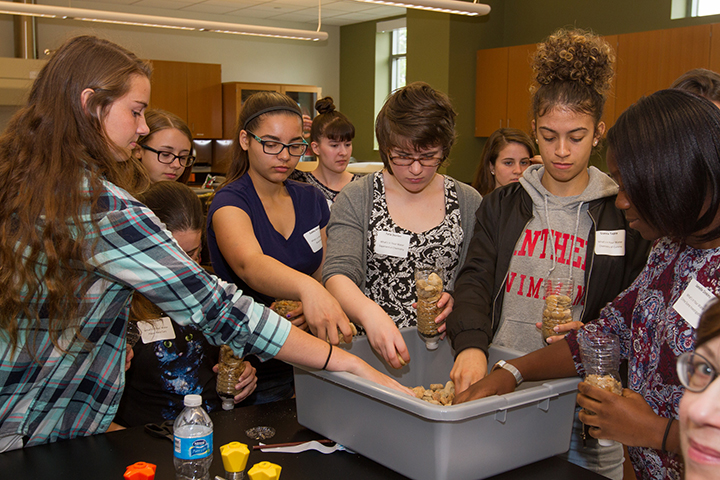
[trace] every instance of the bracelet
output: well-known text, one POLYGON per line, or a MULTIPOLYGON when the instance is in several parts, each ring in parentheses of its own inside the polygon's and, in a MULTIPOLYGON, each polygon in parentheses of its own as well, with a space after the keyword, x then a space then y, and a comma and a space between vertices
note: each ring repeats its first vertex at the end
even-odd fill
MULTIPOLYGON (((333 348, 333 346, 330 342, 329 344, 330 347, 329 352, 327 358, 324 365, 323 364, 322 370, 326 370, 327 365, 328 366, 332 354, 333 348)), ((663 444, 664 446, 664 443, 663 444)))
POLYGON ((662 446, 661 447, 662 451, 668 453, 667 449, 666 448, 666 444, 670 430, 672 423, 675 419, 672 417, 670 417, 667 423, 662 442, 662 446))

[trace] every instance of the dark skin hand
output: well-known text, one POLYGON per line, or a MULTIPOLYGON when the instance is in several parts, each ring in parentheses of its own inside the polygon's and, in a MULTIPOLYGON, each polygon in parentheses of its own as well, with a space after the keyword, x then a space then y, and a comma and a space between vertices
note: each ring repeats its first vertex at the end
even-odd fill
MULTIPOLYGON (((596 414, 589 414, 583 410, 579 414, 579 419, 585 424, 591 427, 588 432, 592 437, 615 440, 628 446, 648 447, 658 449, 662 447, 662 440, 668 419, 656 414, 641 395, 629 389, 623 389, 622 397, 584 382, 581 382, 578 386, 577 404, 584 408, 596 414)), ((678 433, 671 430, 666 447, 673 450, 677 447, 678 433)))
POLYGON ((497 369, 479 381, 473 384, 466 390, 456 395, 453 404, 458 404, 477 399, 493 395, 499 395, 511 392, 515 390, 516 382, 515 377, 509 372, 503 369, 497 369))
MULTIPOLYGON (((507 362, 517 368, 525 381, 535 381, 569 377, 577 375, 570 350, 566 341, 562 339, 546 347, 507 362)), ((500 395, 514 391, 516 386, 515 377, 508 371, 504 369, 497 369, 484 378, 474 383, 466 390, 457 394, 453 403, 456 404, 493 395, 500 395)))

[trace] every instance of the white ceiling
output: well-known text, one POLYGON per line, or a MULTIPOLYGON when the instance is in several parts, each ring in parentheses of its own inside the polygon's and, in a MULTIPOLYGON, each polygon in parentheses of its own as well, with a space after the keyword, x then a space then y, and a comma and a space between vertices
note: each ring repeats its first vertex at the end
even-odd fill
MULTIPOLYGON (((272 22, 285 23, 289 22, 310 24, 316 27, 318 22, 318 0, 98 0, 70 1, 50 1, 55 5, 104 10, 117 10, 127 12, 159 15, 188 17, 197 14, 209 19, 209 16, 222 16, 221 21, 237 23, 246 23, 250 20, 257 20, 265 23, 272 22)), ((340 26, 406 14, 404 8, 375 5, 351 0, 321 0, 322 25, 340 26)), ((46 3, 41 0, 36 3, 46 3)))

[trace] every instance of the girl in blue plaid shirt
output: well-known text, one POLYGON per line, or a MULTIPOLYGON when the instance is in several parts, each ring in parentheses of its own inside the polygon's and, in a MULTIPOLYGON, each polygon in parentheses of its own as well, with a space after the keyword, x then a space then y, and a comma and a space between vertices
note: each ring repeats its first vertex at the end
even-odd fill
POLYGON ((194 324, 212 344, 229 344, 239 356, 253 354, 317 368, 350 372, 411 395, 411 391, 371 368, 360 359, 302 331, 226 283, 210 275, 189 258, 150 210, 128 193, 144 183, 128 160, 140 136, 149 132, 143 114, 150 100, 150 67, 124 48, 96 37, 82 36, 70 39, 55 52, 37 77, 26 105, 11 120, 0 139, 0 343, 0 452, 105 431, 110 427, 124 387, 125 333, 132 293, 138 291, 179 324, 194 324))

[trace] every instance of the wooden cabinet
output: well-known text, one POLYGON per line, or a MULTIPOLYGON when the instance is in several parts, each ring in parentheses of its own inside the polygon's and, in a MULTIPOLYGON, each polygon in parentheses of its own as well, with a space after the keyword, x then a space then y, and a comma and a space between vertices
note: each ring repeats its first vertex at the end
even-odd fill
POLYGON ((529 90, 532 78, 532 70, 530 66, 530 57, 536 48, 536 44, 491 49, 477 51, 476 82, 476 96, 475 137, 487 137, 498 128, 505 127, 510 127, 528 131, 530 127, 529 118, 530 96, 529 90))
POLYGON ((227 82, 222 84, 223 104, 223 138, 229 139, 233 138, 239 113, 243 102, 254 93, 264 91, 274 91, 287 94, 299 104, 303 112, 313 117, 316 112, 314 108, 316 101, 322 97, 322 88, 314 86, 265 83, 237 82, 227 82))
MULTIPOLYGON (((670 86, 677 77, 693 68, 708 68, 720 72, 720 24, 712 24, 618 35, 603 37, 614 48, 617 57, 615 78, 606 102, 603 119, 609 129, 619 115, 641 97, 670 86)), ((486 137, 499 127, 512 127, 530 131, 530 99, 529 89, 532 79, 530 57, 535 49, 536 45, 518 46, 477 51, 475 136, 486 137)))
POLYGON ((217 139, 222 138, 223 129, 222 120, 222 89, 221 64, 208 64, 151 60, 153 68, 152 85, 150 107, 170 111, 186 121, 194 137, 200 139, 217 139))
MULTIPOLYGON (((618 35, 616 78, 617 86, 614 109, 616 118, 627 108, 644 95, 648 95, 658 90, 668 88, 674 80, 687 71, 694 68, 710 68, 711 46, 711 32, 715 25, 701 25, 695 26, 618 35)), ((720 52, 715 53, 720 57, 720 52)))

